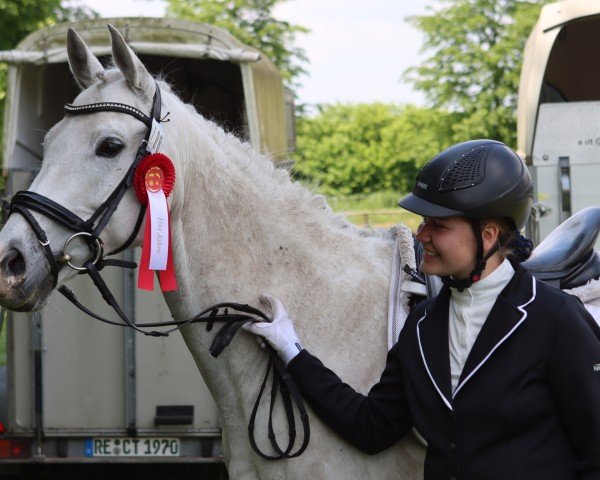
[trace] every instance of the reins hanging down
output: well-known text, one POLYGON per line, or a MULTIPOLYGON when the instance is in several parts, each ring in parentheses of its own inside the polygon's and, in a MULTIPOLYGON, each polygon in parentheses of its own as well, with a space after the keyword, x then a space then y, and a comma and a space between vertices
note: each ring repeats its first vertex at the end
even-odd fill
MULTIPOLYGON (((216 334, 209 350, 210 355, 216 358, 229 344, 242 325, 259 317, 266 321, 271 321, 263 312, 248 305, 233 303, 221 303, 210 307, 189 319, 145 324, 134 324, 125 314, 99 273, 105 266, 118 266, 124 268, 137 268, 136 263, 115 259, 105 259, 107 255, 119 253, 129 247, 136 237, 143 221, 146 208, 142 203, 133 231, 123 245, 106 255, 100 235, 120 203, 128 188, 132 186, 136 170, 143 158, 149 154, 148 143, 151 139, 153 130, 158 123, 165 120, 168 114, 161 120, 161 99, 160 90, 157 83, 150 116, 129 105, 112 102, 106 102, 76 106, 68 104, 64 107, 68 115, 75 115, 102 112, 116 112, 128 114, 145 124, 147 131, 126 174, 113 191, 88 220, 84 220, 66 208, 45 196, 29 191, 17 192, 6 207, 9 214, 18 213, 27 221, 42 247, 53 277, 53 288, 57 285, 60 269, 66 265, 82 273, 88 274, 104 299, 123 321, 117 322, 99 316, 80 303, 73 292, 64 285, 57 290, 83 312, 96 319, 109 324, 128 327, 149 336, 165 336, 192 323, 206 323, 207 331, 211 331, 216 322, 225 322, 216 334), (66 241, 58 261, 52 250, 46 234, 30 210, 41 214, 75 233, 66 241), (73 265, 67 247, 77 237, 85 241, 90 251, 90 257, 80 266, 73 265), (166 330, 151 330, 158 327, 173 327, 166 330), (229 313, 233 310, 241 313, 229 313)), ((274 350, 268 345, 269 360, 264 378, 252 412, 248 427, 250 443, 257 454, 267 460, 273 460, 296 457, 302 454, 308 445, 310 434, 308 416, 301 397, 294 383, 274 350), (271 396, 269 410, 268 437, 276 455, 272 456, 262 452, 256 443, 254 435, 254 423, 259 406, 270 372, 272 377, 271 396), (288 445, 283 450, 277 443, 273 428, 273 412, 278 389, 281 395, 289 430, 288 445), (295 418, 293 410, 293 402, 298 409, 304 432, 302 443, 296 452, 291 453, 296 439, 295 418)))

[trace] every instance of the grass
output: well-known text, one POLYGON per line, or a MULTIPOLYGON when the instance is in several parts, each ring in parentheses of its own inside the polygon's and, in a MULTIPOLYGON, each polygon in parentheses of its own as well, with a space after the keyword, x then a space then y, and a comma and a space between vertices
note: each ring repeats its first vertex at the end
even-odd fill
POLYGON ((397 202, 403 196, 394 192, 377 192, 370 194, 364 194, 341 196, 327 196, 328 203, 335 212, 339 212, 345 214, 352 223, 361 226, 367 226, 379 228, 384 227, 388 227, 400 223, 406 224, 414 232, 421 221, 421 217, 398 207, 397 202))

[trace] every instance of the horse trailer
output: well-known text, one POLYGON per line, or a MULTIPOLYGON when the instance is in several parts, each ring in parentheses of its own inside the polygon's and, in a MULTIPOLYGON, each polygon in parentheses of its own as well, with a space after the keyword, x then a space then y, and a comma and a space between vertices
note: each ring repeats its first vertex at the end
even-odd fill
MULTIPOLYGON (((105 325, 86 317, 61 296, 53 294, 44 310, 32 314, 4 312, 7 341, 7 363, 0 389, 0 475, 7 468, 18 469, 32 463, 44 465, 118 463, 219 464, 221 460, 220 423, 216 406, 179 332, 165 338, 146 337, 128 329, 105 325)), ((279 165, 287 163, 294 138, 292 95, 284 90, 281 76, 272 62, 255 50, 244 45, 223 30, 204 24, 164 18, 116 18, 87 20, 44 28, 28 36, 12 51, 0 52, 0 60, 9 63, 6 112, 4 121, 3 168, 6 198, 27 188, 39 170, 43 152, 42 143, 45 132, 63 117, 63 105, 72 101, 79 91, 67 64, 66 45, 67 29, 72 26, 104 63, 109 61, 110 47, 107 22, 119 29, 150 72, 164 78, 185 101, 192 104, 198 111, 249 142, 279 165)), ((134 273, 107 270, 101 273, 129 317, 140 323, 168 321, 172 319, 160 292, 136 290, 134 273)), ((88 278, 69 284, 85 306, 103 316, 111 318, 110 310, 88 278)), ((140 256, 137 249, 121 256, 131 261, 140 256)))
POLYGON ((517 134, 518 152, 525 160, 532 175, 537 201, 528 232, 536 245, 568 217, 588 206, 600 205, 600 189, 597 182, 600 177, 600 60, 596 49, 600 42, 600 0, 570 0, 545 5, 526 45, 519 89, 517 134))

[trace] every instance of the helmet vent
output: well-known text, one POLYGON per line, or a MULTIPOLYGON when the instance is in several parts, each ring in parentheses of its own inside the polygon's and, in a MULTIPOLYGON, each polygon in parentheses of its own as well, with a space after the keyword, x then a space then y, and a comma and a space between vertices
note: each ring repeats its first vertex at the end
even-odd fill
POLYGON ((489 146, 483 146, 470 151, 453 163, 446 171, 443 176, 439 191, 455 190, 465 188, 476 185, 482 181, 484 176, 484 170, 485 160, 488 153, 491 149, 489 146))

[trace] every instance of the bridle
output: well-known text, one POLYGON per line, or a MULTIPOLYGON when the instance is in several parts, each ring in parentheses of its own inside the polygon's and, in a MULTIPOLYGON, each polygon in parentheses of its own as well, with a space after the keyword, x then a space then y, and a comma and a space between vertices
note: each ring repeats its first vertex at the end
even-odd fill
MULTIPOLYGON (((136 169, 140 162, 148 153, 148 142, 153 122, 161 122, 161 98, 159 86, 155 83, 155 91, 151 113, 149 117, 136 108, 128 105, 114 102, 102 102, 76 106, 71 104, 64 105, 67 115, 79 115, 100 112, 117 112, 131 115, 146 125, 146 133, 126 174, 107 198, 86 221, 73 212, 47 197, 31 191, 19 191, 12 198, 8 208, 9 216, 15 212, 20 214, 29 224, 42 247, 52 275, 52 289, 57 285, 60 268, 67 265, 81 273, 88 273, 105 298, 108 292, 113 301, 109 303, 126 323, 138 330, 126 317, 117 305, 108 288, 97 272, 106 266, 118 266, 126 268, 136 268, 135 263, 112 259, 106 259, 107 256, 116 254, 128 248, 137 236, 144 217, 145 205, 141 205, 136 223, 128 239, 117 249, 105 255, 102 241, 100 236, 133 181, 136 169), (58 260, 53 252, 46 234, 30 211, 35 211, 60 224, 74 233, 64 244, 62 252, 58 260), (84 240, 91 252, 90 258, 80 266, 74 266, 68 253, 68 246, 76 237, 84 240)), ((71 301, 75 297, 67 287, 57 289, 71 301)))
MULTIPOLYGON (((235 303, 222 303, 211 306, 193 317, 185 320, 139 324, 133 323, 123 311, 99 273, 106 266, 116 266, 124 268, 137 268, 135 262, 105 258, 127 249, 137 236, 143 220, 146 208, 142 203, 134 228, 127 240, 118 248, 106 255, 100 236, 128 189, 132 186, 136 169, 144 157, 149 153, 148 144, 152 131, 161 121, 161 96, 159 86, 155 83, 155 92, 150 117, 131 105, 113 102, 104 102, 81 105, 68 104, 64 106, 67 115, 78 115, 102 112, 116 112, 130 115, 146 125, 147 131, 126 174, 108 197, 86 221, 73 212, 47 197, 31 191, 20 191, 14 194, 7 208, 9 216, 17 212, 26 220, 42 247, 50 268, 53 281, 52 288, 56 288, 60 269, 66 265, 82 274, 87 273, 106 301, 123 321, 117 322, 101 317, 82 305, 71 290, 63 285, 57 290, 77 307, 89 316, 109 324, 128 327, 149 336, 165 336, 192 323, 206 323, 207 330, 211 331, 216 321, 225 322, 215 336, 209 350, 210 355, 216 358, 229 344, 242 325, 259 317, 266 321, 271 321, 265 313, 251 306, 235 303), (58 260, 52 251, 47 235, 30 210, 37 212, 75 233, 66 240, 58 260), (77 238, 84 240, 92 254, 81 266, 74 265, 68 251, 69 244, 77 238), (173 327, 167 330, 148 330, 156 327, 173 327), (230 313, 231 309, 242 313, 230 313)), ((301 397, 295 385, 275 351, 267 345, 270 358, 264 378, 251 415, 248 428, 251 445, 258 455, 267 460, 298 457, 307 448, 310 435, 308 416, 301 397), (270 444, 277 454, 273 456, 263 453, 256 444, 254 436, 254 422, 266 383, 272 368, 272 381, 268 428, 270 444), (278 389, 281 393, 289 429, 288 444, 283 450, 276 441, 273 427, 272 416, 278 389), (296 436, 292 399, 297 406, 304 429, 303 442, 296 452, 291 453, 296 436)))

